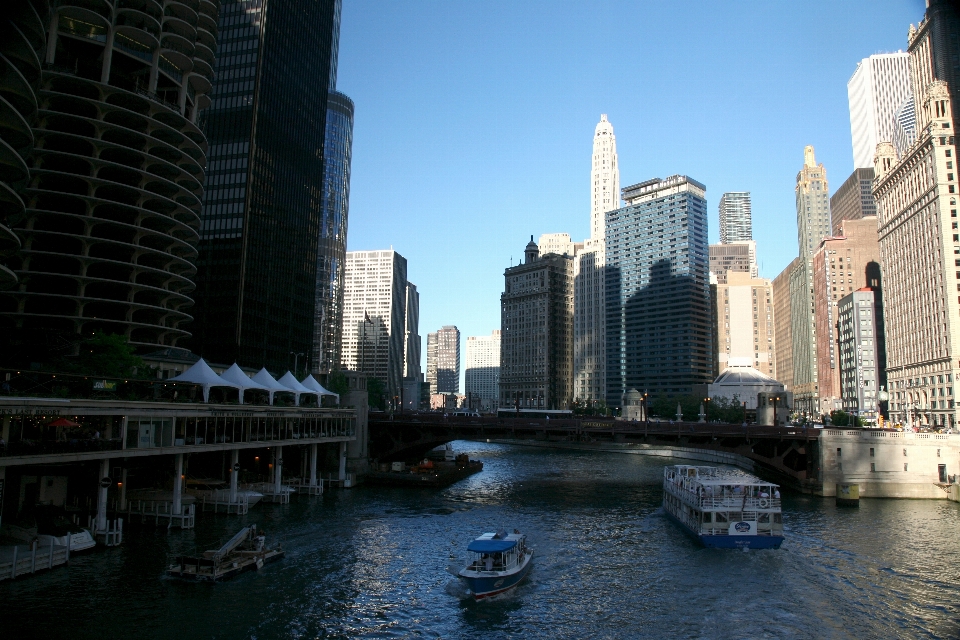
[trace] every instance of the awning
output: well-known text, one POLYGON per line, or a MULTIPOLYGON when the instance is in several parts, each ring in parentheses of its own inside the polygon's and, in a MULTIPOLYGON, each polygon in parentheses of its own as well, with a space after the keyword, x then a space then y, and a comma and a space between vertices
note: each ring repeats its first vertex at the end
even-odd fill
POLYGON ((274 393, 279 392, 294 392, 294 390, 278 383, 264 367, 258 373, 253 376, 252 380, 262 385, 268 390, 269 396, 269 401, 270 405, 273 405, 273 401, 274 393))
POLYGON ((518 541, 514 540, 489 539, 478 539, 471 542, 468 546, 469 551, 484 553, 501 552, 509 550, 515 547, 518 541))
POLYGON ((337 394, 327 390, 315 380, 310 373, 301 383, 303 386, 315 392, 321 396, 330 396, 335 397, 338 404, 340 400, 339 394, 337 394))
POLYGON ((238 364, 234 363, 230 368, 221 375, 223 379, 237 384, 240 390, 239 397, 240 404, 243 404, 243 395, 246 389, 251 389, 264 390, 269 391, 268 387, 252 379, 248 376, 239 368, 238 364))
POLYGON ((299 405, 299 396, 302 394, 309 394, 317 396, 318 407, 319 405, 320 397, 318 392, 310 389, 301 384, 289 370, 277 381, 288 388, 295 393, 295 404, 299 405))
POLYGON ((80 424, 69 420, 65 418, 59 418, 47 424, 47 426, 58 427, 77 427, 81 426, 80 424))
POLYGON ((201 385, 203 393, 203 399, 206 404, 209 400, 209 391, 211 387, 220 387, 241 388, 237 384, 224 379, 218 375, 209 367, 202 357, 199 361, 188 369, 182 374, 173 378, 166 380, 166 382, 177 383, 187 383, 201 385))

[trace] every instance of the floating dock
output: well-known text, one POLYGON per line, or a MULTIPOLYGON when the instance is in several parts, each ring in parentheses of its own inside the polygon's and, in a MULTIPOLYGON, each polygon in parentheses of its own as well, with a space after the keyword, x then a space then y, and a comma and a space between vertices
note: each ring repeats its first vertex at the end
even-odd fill
POLYGON ((167 571, 167 576, 190 580, 216 582, 226 580, 247 571, 258 570, 268 563, 282 559, 285 553, 281 547, 266 548, 265 537, 255 524, 242 529, 229 541, 219 549, 206 551, 201 557, 179 556, 167 571))
POLYGON ((366 482, 373 484, 414 486, 438 488, 448 486, 462 479, 479 472, 483 470, 483 462, 476 460, 472 460, 463 465, 453 462, 445 462, 435 463, 432 469, 415 468, 409 471, 370 471, 365 476, 366 482))

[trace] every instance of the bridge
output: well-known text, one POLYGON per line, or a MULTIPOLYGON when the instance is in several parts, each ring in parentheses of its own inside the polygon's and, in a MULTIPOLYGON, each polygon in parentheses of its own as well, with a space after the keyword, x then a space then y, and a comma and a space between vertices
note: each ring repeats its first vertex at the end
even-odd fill
POLYGON ((820 493, 822 485, 819 448, 822 430, 797 427, 747 426, 707 423, 632 422, 594 417, 563 419, 545 419, 449 416, 433 413, 390 414, 373 412, 369 416, 369 454, 372 462, 408 461, 422 458, 430 449, 454 440, 488 440, 537 441, 544 444, 641 452, 645 450, 670 450, 704 455, 705 459, 732 459, 737 455, 751 461, 756 472, 803 493, 820 493))

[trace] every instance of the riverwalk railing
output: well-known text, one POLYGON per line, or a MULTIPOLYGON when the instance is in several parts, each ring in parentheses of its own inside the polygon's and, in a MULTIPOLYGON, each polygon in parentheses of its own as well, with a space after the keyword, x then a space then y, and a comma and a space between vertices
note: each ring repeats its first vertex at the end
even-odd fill
MULTIPOLYGON (((8 547, 0 547, 0 580, 14 579, 19 576, 34 573, 41 570, 51 569, 57 566, 68 563, 70 558, 70 547, 55 545, 51 539, 50 545, 39 546, 36 540, 30 545, 15 545, 8 547)), ((71 538, 67 535, 68 545, 71 538)))

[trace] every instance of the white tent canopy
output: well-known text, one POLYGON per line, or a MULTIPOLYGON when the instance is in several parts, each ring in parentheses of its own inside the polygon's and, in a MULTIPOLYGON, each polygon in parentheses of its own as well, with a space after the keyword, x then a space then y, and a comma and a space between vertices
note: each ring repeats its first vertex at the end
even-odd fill
POLYGON ((180 375, 173 378, 168 379, 167 382, 178 383, 187 383, 200 385, 202 389, 204 403, 209 402, 209 391, 211 387, 227 387, 240 389, 240 385, 223 378, 215 373, 202 358, 192 366, 180 375))
POLYGON ((294 390, 277 382, 264 367, 258 373, 253 376, 252 380, 262 385, 268 390, 270 405, 273 405, 274 392, 294 392, 294 390))
POLYGON ((339 394, 337 394, 327 390, 315 380, 310 373, 301 383, 303 386, 315 392, 320 396, 330 396, 335 397, 338 404, 340 400, 339 394))
POLYGON ((320 400, 320 394, 316 391, 308 388, 301 384, 289 370, 277 381, 282 385, 286 386, 295 393, 295 404, 299 405, 299 398, 301 394, 308 394, 315 395, 317 398, 318 407, 320 400))
POLYGON ((221 378, 234 383, 240 388, 239 397, 239 401, 242 405, 244 392, 248 389, 264 390, 269 391, 268 387, 260 383, 255 381, 245 374, 235 362, 228 370, 221 374, 221 378))

